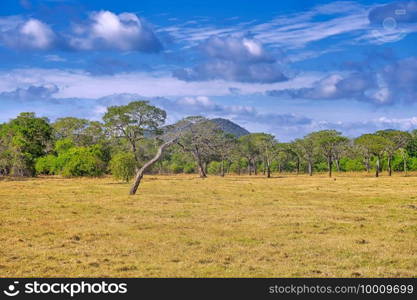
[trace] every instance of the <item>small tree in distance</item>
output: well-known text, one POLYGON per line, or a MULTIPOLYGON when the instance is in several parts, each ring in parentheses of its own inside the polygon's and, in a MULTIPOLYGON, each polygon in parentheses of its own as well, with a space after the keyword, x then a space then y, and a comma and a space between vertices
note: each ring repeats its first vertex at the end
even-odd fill
POLYGON ((119 153, 115 155, 114 155, 110 162, 110 167, 111 173, 115 179, 122 180, 126 182, 128 182, 134 177, 137 166, 136 162, 135 157, 132 153, 119 153))

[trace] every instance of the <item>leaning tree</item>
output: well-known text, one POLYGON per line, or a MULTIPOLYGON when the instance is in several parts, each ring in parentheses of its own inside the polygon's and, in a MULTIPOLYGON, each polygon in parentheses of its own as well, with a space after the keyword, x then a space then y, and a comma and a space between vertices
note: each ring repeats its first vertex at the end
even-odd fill
POLYGON ((215 151, 216 147, 213 143, 215 133, 218 133, 220 129, 212 122, 202 117, 188 117, 172 125, 166 126, 158 130, 158 135, 153 136, 160 145, 157 150, 156 154, 137 171, 134 181, 129 193, 131 195, 135 195, 145 172, 154 164, 161 159, 164 151, 167 147, 175 143, 179 145, 183 150, 191 153, 194 157, 198 166, 200 177, 206 177, 206 176, 203 166, 204 159, 215 151))

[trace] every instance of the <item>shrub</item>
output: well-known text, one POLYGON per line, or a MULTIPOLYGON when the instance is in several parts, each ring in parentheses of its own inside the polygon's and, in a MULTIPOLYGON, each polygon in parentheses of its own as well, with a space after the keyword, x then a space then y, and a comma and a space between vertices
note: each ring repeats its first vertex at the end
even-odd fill
POLYGON ((221 164, 222 163, 215 161, 209 163, 208 168, 207 170, 209 174, 219 174, 221 171, 221 164))
POLYGON ((174 163, 171 164, 170 167, 171 172, 175 173, 175 174, 183 172, 183 166, 179 164, 174 162, 174 163))
POLYGON ((114 155, 110 162, 110 169, 111 173, 115 179, 122 180, 126 182, 128 182, 132 179, 135 174, 137 164, 133 153, 119 153, 115 155, 114 155))
POLYGON ((57 158, 56 156, 52 155, 48 155, 37 159, 35 166, 35 169, 37 174, 51 175, 55 173, 57 158))
POLYGON ((187 163, 184 165, 183 172, 189 174, 194 173, 196 168, 195 163, 187 163))
POLYGON ((105 164, 100 158, 97 151, 94 147, 74 147, 67 151, 64 155, 66 158, 66 162, 62 170, 62 175, 65 177, 84 176, 88 176, 95 177, 103 175, 105 170, 105 164))
POLYGON ((343 172, 344 171, 352 172, 357 171, 365 171, 365 166, 362 160, 363 159, 356 159, 342 158, 340 161, 340 166, 343 172))

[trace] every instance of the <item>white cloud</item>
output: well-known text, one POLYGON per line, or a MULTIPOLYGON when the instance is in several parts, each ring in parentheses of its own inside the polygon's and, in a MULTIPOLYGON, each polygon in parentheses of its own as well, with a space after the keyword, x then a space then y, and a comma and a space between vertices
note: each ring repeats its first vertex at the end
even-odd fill
MULTIPOLYGON (((14 23, 15 27, 12 27, 11 23, 5 25, 3 24, 0 35, 0 41, 4 44, 11 48, 24 49, 28 49, 43 50, 50 49, 53 45, 55 41, 56 37, 50 26, 46 24, 39 20, 33 18, 23 22, 19 21, 14 23)), ((2 25, 0 22, 0 26, 2 25)))
POLYGON ((126 13, 116 14, 109 11, 99 11, 90 14, 89 24, 85 26, 79 24, 74 27, 74 35, 68 37, 70 46, 75 49, 84 50, 107 49, 115 49, 125 51, 133 51, 137 50, 147 52, 156 52, 160 50, 162 46, 157 38, 147 24, 136 15, 132 13, 126 13))

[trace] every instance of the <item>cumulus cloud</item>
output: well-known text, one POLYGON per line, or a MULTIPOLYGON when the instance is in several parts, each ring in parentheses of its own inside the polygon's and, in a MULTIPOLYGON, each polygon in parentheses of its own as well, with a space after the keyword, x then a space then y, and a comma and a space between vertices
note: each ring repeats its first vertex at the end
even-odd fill
POLYGON ((49 49, 91 51, 100 50, 138 51, 151 53, 160 51, 163 48, 161 43, 154 33, 150 25, 133 13, 126 13, 116 14, 109 11, 99 11, 90 13, 88 20, 79 23, 73 24, 71 30, 65 29, 58 31, 54 31, 51 26, 37 19, 33 18, 26 20, 22 17, 6 17, 0 18, 0 43, 10 48, 20 49, 51 50, 49 49))
POLYGON ((276 59, 266 51, 260 42, 252 38, 227 36, 229 37, 212 37, 200 44, 198 48, 205 57, 205 61, 190 68, 179 69, 173 72, 174 77, 187 81, 200 81, 220 79, 230 81, 264 83, 271 83, 289 80, 282 70, 282 66, 278 63, 276 59))
POLYGON ((115 50, 130 51, 157 52, 162 49, 162 45, 148 24, 141 19, 136 15, 132 13, 127 13, 115 14, 109 11, 92 12, 87 25, 81 25, 79 24, 74 26, 74 35, 69 37, 69 43, 72 48, 82 50, 117 49, 115 50))
POLYGON ((1 43, 11 48, 21 49, 25 49, 46 50, 52 48, 54 44, 56 39, 56 35, 48 25, 39 20, 33 18, 21 23, 15 23, 15 27, 11 27, 9 23, 9 28, 4 31, 0 32, 0 39, 1 43))

